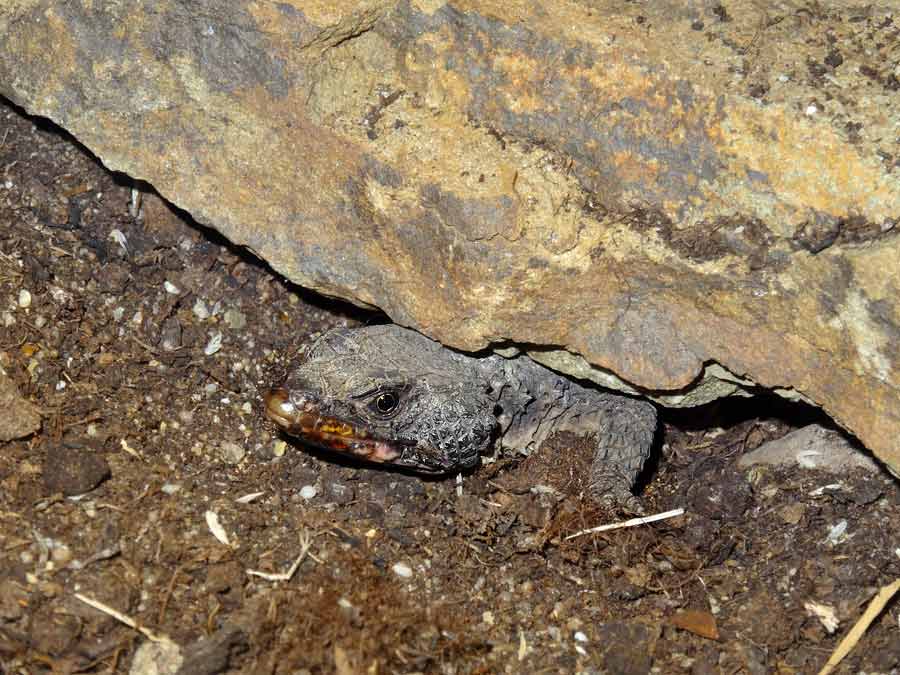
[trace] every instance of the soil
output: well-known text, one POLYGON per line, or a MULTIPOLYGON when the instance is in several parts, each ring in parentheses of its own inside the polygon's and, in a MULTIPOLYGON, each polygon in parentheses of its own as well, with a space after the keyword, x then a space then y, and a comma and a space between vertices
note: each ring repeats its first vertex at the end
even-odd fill
MULTIPOLYGON (((836 476, 819 470, 736 466, 739 455, 820 417, 817 411, 771 399, 728 401, 699 410, 665 413, 656 454, 640 495, 648 514, 683 507, 686 515, 644 526, 566 538, 585 528, 623 519, 583 498, 583 475, 591 444, 584 439, 558 435, 527 459, 500 457, 457 479, 432 480, 334 461, 282 440, 261 413, 260 391, 277 380, 302 345, 327 328, 383 319, 304 292, 149 192, 137 217, 129 211, 132 180, 108 171, 69 135, 5 103, 0 110, 0 365, 44 418, 39 433, 0 445, 0 665, 5 673, 176 672, 159 664, 171 657, 182 673, 515 673, 806 673, 818 671, 879 588, 900 577, 900 489, 888 476, 859 469, 836 476), (144 633, 85 603, 96 600, 133 619, 144 633), (293 575, 283 581, 247 572, 283 573, 299 560, 293 575), (839 622, 826 628, 814 607, 839 622)), ((835 672, 896 673, 900 655, 896 598, 835 672)))

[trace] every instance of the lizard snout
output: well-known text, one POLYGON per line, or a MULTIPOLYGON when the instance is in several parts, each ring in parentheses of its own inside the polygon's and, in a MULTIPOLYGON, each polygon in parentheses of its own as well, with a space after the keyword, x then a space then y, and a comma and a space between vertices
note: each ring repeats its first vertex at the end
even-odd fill
POLYGON ((295 404, 291 401, 289 392, 283 388, 274 388, 264 394, 265 411, 268 418, 281 428, 288 431, 299 421, 300 411, 295 404))

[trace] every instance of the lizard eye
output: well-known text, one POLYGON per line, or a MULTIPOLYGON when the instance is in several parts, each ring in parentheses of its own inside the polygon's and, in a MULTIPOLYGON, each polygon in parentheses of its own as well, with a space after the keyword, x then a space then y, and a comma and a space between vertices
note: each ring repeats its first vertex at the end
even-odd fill
POLYGON ((400 399, 397 393, 390 391, 386 391, 378 394, 369 405, 370 409, 384 416, 390 415, 396 411, 399 406, 400 399))

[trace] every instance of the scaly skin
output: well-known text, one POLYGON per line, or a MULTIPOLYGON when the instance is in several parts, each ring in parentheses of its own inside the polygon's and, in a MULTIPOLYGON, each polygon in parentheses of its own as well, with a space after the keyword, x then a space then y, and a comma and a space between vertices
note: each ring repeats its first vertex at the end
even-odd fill
POLYGON ((656 409, 647 402, 580 385, 522 356, 509 359, 496 355, 476 357, 449 350, 419 333, 394 325, 332 330, 306 349, 304 363, 281 385, 265 395, 267 415, 285 431, 319 447, 355 455, 371 461, 400 466, 427 473, 455 472, 476 465, 479 455, 497 442, 502 448, 528 453, 558 430, 593 437, 596 445, 590 480, 592 497, 637 511, 641 507, 629 491, 649 454, 656 427, 656 409))

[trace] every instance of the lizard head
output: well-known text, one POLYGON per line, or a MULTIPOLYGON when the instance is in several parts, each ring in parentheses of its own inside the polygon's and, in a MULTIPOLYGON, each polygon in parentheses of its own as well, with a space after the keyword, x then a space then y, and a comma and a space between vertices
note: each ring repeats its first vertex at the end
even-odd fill
POLYGON ((266 414, 280 429, 312 446, 424 473, 442 473, 458 471, 476 465, 480 453, 490 446, 495 426, 494 403, 474 369, 461 357, 422 335, 396 326, 375 326, 356 329, 334 329, 306 349, 302 361, 281 384, 264 395, 266 414))

